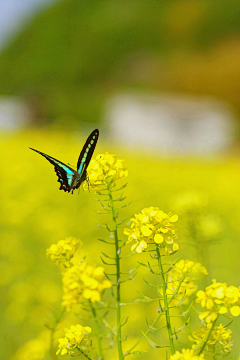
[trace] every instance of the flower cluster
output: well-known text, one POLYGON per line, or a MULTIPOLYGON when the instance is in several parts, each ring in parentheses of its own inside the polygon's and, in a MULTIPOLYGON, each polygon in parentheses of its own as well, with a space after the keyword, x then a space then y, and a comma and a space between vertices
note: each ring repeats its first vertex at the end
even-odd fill
POLYGON ((199 360, 204 359, 204 355, 202 354, 199 356, 195 355, 193 349, 182 349, 182 352, 176 351, 175 354, 170 356, 170 360, 199 360))
POLYGON ((208 207, 208 197, 206 194, 202 194, 191 192, 187 192, 181 194, 174 200, 173 207, 178 214, 181 215, 182 220, 179 225, 179 229, 181 226, 181 233, 183 238, 196 242, 211 241, 219 239, 219 237, 222 231, 221 220, 214 214, 209 213, 208 207))
MULTIPOLYGON (((182 294, 186 292, 187 297, 186 298, 186 303, 189 298, 193 293, 197 291, 197 286, 196 281, 201 274, 206 275, 208 274, 206 268, 199 263, 194 263, 193 261, 180 259, 174 266, 173 269, 169 272, 168 277, 169 287, 168 285, 167 292, 170 296, 171 295, 176 294, 176 290, 179 288, 179 294, 182 294)), ((175 299, 179 299, 182 295, 177 296, 175 295, 175 299)))
POLYGON ((179 277, 187 271, 190 271, 194 276, 194 274, 203 273, 204 275, 208 275, 206 268, 199 263, 195 263, 195 262, 189 260, 185 260, 181 259, 175 265, 173 270, 171 271, 176 273, 176 276, 178 273, 178 277, 179 277))
POLYGON ((192 336, 189 336, 189 340, 193 342, 194 346, 200 344, 198 343, 202 343, 204 338, 206 338, 206 335, 211 331, 210 336, 207 341, 206 349, 207 351, 211 350, 211 346, 214 345, 215 347, 215 351, 219 353, 225 354, 230 352, 234 343, 231 340, 231 335, 232 331, 221 324, 220 325, 215 327, 211 330, 211 325, 213 325, 209 323, 207 327, 201 327, 201 329, 197 332, 193 332, 192 336))
POLYGON ((49 352, 49 342, 50 336, 48 331, 43 331, 45 332, 40 333, 38 337, 30 340, 24 344, 20 347, 15 355, 12 359, 15 360, 41 360, 46 359, 49 352))
POLYGON ((46 251, 47 257, 49 257, 53 262, 58 263, 68 262, 72 259, 78 248, 82 245, 81 241, 73 237, 69 237, 64 240, 60 240, 57 244, 52 244, 46 251))
MULTIPOLYGON (((90 164, 89 164, 87 172, 88 172, 88 177, 89 181, 92 186, 97 187, 98 185, 105 184, 106 180, 109 179, 108 182, 114 183, 116 180, 120 180, 128 176, 128 171, 123 166, 123 161, 125 160, 117 159, 117 155, 113 155, 106 152, 105 154, 101 154, 97 155, 96 159, 91 160, 90 164)), ((86 190, 88 187, 87 182, 84 182, 83 186, 86 190)))
POLYGON ((101 301, 101 292, 106 289, 111 287, 112 285, 111 281, 110 281, 105 278, 104 267, 89 266, 84 260, 81 264, 72 266, 72 267, 66 269, 63 274, 63 289, 64 293, 63 298, 63 305, 67 307, 68 312, 74 304, 78 304, 80 302, 80 298, 89 299, 93 303, 101 301))
POLYGON ((76 325, 72 325, 70 329, 64 328, 65 333, 65 337, 58 339, 59 343, 58 346, 59 348, 56 354, 59 354, 61 351, 61 355, 70 354, 68 355, 73 355, 76 349, 82 352, 88 351, 90 344, 89 336, 91 332, 91 328, 87 326, 85 327, 84 327, 79 324, 76 325))
POLYGON ((196 302, 201 304, 202 308, 207 309, 199 315, 199 318, 206 321, 206 323, 210 323, 216 320, 219 314, 224 314, 228 313, 228 309, 230 311, 231 315, 236 317, 240 315, 240 289, 234 286, 230 286, 228 287, 226 283, 219 283, 214 279, 212 284, 205 289, 205 291, 200 290, 196 293, 197 297, 196 302))
POLYGON ((176 232, 174 224, 178 219, 178 215, 167 214, 160 210, 156 207, 151 207, 145 208, 140 213, 135 215, 135 217, 131 219, 131 229, 124 229, 124 234, 128 236, 128 243, 135 241, 130 250, 140 253, 146 249, 149 244, 157 244, 164 248, 166 254, 170 254, 175 251, 179 250, 179 245, 175 242, 176 236, 176 232), (168 248, 170 244, 172 248, 168 248))
POLYGON ((178 213, 185 214, 185 215, 190 214, 190 215, 202 213, 203 209, 207 206, 208 202, 208 198, 206 194, 197 193, 193 192, 185 192, 180 194, 175 198, 174 203, 174 207, 178 213))

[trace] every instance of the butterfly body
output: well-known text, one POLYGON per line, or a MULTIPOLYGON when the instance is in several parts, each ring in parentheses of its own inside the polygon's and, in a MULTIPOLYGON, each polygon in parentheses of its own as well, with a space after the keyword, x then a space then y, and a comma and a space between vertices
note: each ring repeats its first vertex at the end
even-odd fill
POLYGON ((46 154, 32 148, 30 149, 38 153, 47 159, 54 167, 56 173, 58 177, 58 181, 61 184, 59 189, 64 191, 73 193, 74 190, 79 188, 82 183, 87 179, 87 169, 95 148, 98 139, 99 133, 98 129, 95 129, 89 136, 82 150, 78 159, 77 167, 77 171, 73 169, 67 165, 56 159, 46 154))

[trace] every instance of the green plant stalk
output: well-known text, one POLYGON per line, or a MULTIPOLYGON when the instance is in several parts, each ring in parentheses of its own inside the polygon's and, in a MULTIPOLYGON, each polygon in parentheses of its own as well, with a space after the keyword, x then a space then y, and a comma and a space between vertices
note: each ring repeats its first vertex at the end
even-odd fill
POLYGON ((54 328, 52 329, 51 330, 50 344, 50 348, 51 356, 52 360, 57 360, 56 350, 54 348, 54 343, 53 345, 54 338, 55 328, 54 328))
POLYGON ((115 244, 115 249, 116 271, 116 299, 117 321, 117 342, 118 346, 119 360, 123 360, 122 342, 121 333, 121 309, 120 305, 121 301, 120 292, 120 269, 119 248, 118 235, 117 228, 117 224, 116 217, 112 195, 111 189, 108 183, 107 182, 107 187, 109 199, 112 215, 113 225, 113 229, 115 244))
POLYGON ((218 317, 216 319, 212 324, 211 330, 210 328, 207 338, 206 339, 206 340, 203 345, 202 348, 201 347, 197 354, 198 356, 201 355, 205 348, 205 346, 206 346, 209 339, 212 331, 214 328, 217 321, 218 317))
POLYGON ((95 310, 99 318, 107 328, 111 331, 113 335, 117 336, 117 333, 116 332, 106 320, 102 315, 100 311, 99 310, 95 308, 95 310))
MULTIPOLYGON (((210 243, 207 241, 198 242, 198 249, 200 261, 198 261, 206 267, 206 269, 210 269, 209 260, 209 247, 210 243)), ((207 281, 206 277, 204 277, 201 282, 202 285, 205 289, 207 286, 207 281)), ((212 274, 208 275, 211 276, 211 275, 212 274)))
MULTIPOLYGON (((93 316, 95 328, 96 336, 97 334, 98 346, 100 360, 101 359, 103 360, 103 357, 102 348, 100 335, 99 326, 97 319, 96 312, 94 307, 91 301, 89 299, 89 305, 93 316)), ((84 355, 86 356, 85 353, 84 355)))
POLYGON ((79 352, 85 357, 87 358, 85 359, 92 360, 91 358, 80 349, 78 347, 79 352))
POLYGON ((166 323, 168 331, 168 335, 169 339, 170 347, 172 355, 175 353, 175 349, 173 339, 173 335, 171 325, 169 312, 169 308, 167 296, 167 291, 166 293, 167 287, 164 275, 163 267, 162 265, 160 252, 158 247, 156 247, 156 251, 158 262, 159 269, 162 281, 162 286, 164 302, 164 306, 166 318, 166 323))
POLYGON ((54 336, 56 329, 56 328, 63 316, 65 312, 65 308, 62 308, 62 310, 58 312, 60 313, 55 313, 54 321, 53 322, 51 326, 47 326, 47 328, 49 328, 51 332, 50 335, 50 353, 52 360, 57 360, 56 350, 54 347, 54 336))
POLYGON ((214 355, 213 356, 213 360, 216 360, 216 346, 214 345, 212 346, 213 350, 212 351, 214 355))

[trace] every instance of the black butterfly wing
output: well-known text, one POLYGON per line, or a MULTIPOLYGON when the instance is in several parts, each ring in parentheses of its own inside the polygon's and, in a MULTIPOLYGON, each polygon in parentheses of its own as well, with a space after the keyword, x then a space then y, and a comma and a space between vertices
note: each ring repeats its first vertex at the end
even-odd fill
POLYGON ((81 181, 82 183, 86 178, 86 171, 88 166, 91 159, 97 143, 99 135, 99 130, 97 129, 95 129, 89 136, 86 141, 84 146, 83 146, 82 150, 78 159, 77 168, 77 170, 81 177, 81 181))
POLYGON ((47 159, 54 167, 56 173, 58 177, 57 181, 61 184, 60 189, 60 190, 64 190, 65 192, 69 192, 73 189, 71 189, 71 185, 73 177, 76 173, 76 171, 67 165, 56 159, 46 154, 32 148, 29 148, 32 150, 38 153, 47 159))
POLYGON ((61 184, 59 189, 69 193, 71 190, 72 175, 70 179, 69 179, 68 175, 61 167, 55 166, 55 171, 58 177, 58 179, 57 181, 61 184))

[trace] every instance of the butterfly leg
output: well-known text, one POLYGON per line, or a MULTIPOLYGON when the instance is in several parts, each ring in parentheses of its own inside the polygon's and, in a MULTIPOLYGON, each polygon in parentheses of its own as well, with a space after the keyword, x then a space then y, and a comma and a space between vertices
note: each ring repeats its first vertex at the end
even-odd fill
POLYGON ((93 187, 89 180, 89 177, 87 173, 86 175, 86 179, 88 186, 88 190, 90 193, 90 188, 89 190, 90 185, 93 187))

